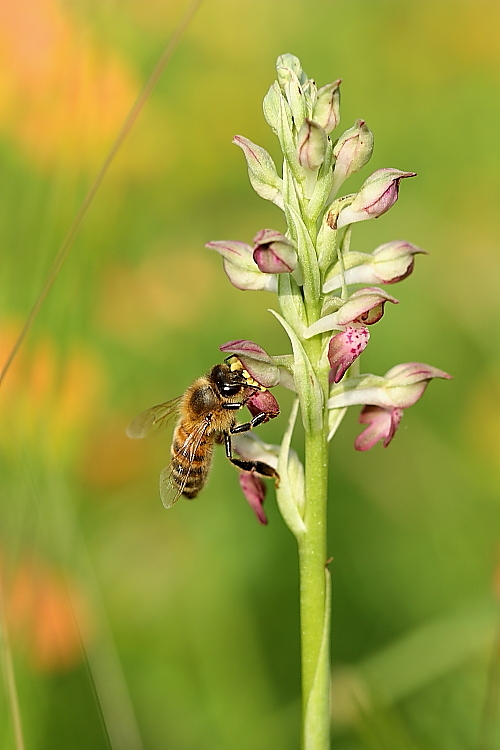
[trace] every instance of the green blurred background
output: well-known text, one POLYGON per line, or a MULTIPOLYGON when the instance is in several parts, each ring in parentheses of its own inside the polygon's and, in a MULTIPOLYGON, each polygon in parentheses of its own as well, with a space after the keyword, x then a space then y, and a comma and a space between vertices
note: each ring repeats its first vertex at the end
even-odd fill
MULTIPOLYGON (((356 227, 353 248, 367 252, 389 239, 404 238, 429 250, 429 257, 418 256, 414 275, 393 290, 402 304, 387 311, 363 357, 363 370, 382 374, 397 362, 423 360, 454 374, 454 381, 432 383, 423 399, 407 413, 392 446, 360 454, 353 451, 357 413, 349 414, 332 445, 330 539, 333 580, 333 748, 340 750, 498 749, 496 702, 500 670, 493 657, 499 622, 500 502, 498 342, 500 115, 500 7, 497 0, 239 0, 206 0, 107 176, 66 263, 0 392, 0 563, 12 655, 27 750, 165 750, 297 750, 300 721, 296 542, 279 517, 272 493, 266 504, 270 526, 260 527, 239 492, 235 473, 219 451, 209 485, 200 498, 165 513, 158 498, 157 475, 168 458, 169 434, 139 443, 126 440, 125 425, 142 409, 176 395, 220 358, 220 343, 249 337, 274 354, 286 351, 286 340, 266 308, 277 305, 271 294, 238 292, 226 280, 219 257, 203 248, 208 239, 250 239, 263 226, 284 230, 282 213, 251 192, 241 151, 230 144, 237 132, 277 153, 277 144, 261 113, 261 101, 273 79, 276 56, 293 51, 319 85, 343 77, 341 132, 362 116, 376 136, 371 168, 390 167, 418 171, 418 178, 402 183, 400 201, 385 217, 356 227)), ((3 362, 82 200, 123 121, 185 7, 181 2, 90 0, 8 0, 0 5, 0 353, 3 362)), ((0 693, 0 746, 16 748, 6 688, 0 693)), ((286 416, 261 429, 262 438, 277 443, 286 416)), ((346 186, 354 191, 370 172, 367 167, 346 186)), ((277 393, 286 413, 290 394, 277 393)))

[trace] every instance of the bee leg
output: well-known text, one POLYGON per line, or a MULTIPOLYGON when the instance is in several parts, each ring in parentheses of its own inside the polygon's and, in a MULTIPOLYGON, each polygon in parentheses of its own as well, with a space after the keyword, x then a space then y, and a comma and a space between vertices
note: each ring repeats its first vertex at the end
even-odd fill
POLYGON ((261 424, 267 422, 270 418, 270 414, 266 412, 260 412, 252 418, 249 422, 233 426, 230 433, 235 434, 248 431, 261 424))
POLYGON ((225 448, 227 457, 231 463, 241 470, 247 472, 254 472, 262 476, 276 479, 278 484, 279 479, 279 475, 274 468, 260 461, 252 461, 237 459, 232 457, 232 452, 231 435, 228 433, 224 433, 225 448))
POLYGON ((272 478, 279 480, 279 475, 274 468, 260 461, 247 461, 228 457, 232 464, 244 472, 255 473, 261 476, 272 478))

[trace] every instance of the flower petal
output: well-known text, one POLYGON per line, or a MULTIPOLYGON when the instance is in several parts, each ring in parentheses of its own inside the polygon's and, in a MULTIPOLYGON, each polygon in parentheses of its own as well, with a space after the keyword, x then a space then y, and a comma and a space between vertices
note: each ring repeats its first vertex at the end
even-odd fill
POLYGON ((435 378, 452 379, 452 376, 442 370, 426 364, 418 362, 410 362, 397 365, 390 369, 385 375, 391 382, 391 386, 402 386, 410 385, 435 378))
POLYGON ((276 470, 278 466, 278 455, 280 451, 280 446, 263 442, 254 432, 248 432, 244 433, 238 433, 232 436, 232 443, 234 450, 242 459, 250 461, 258 461, 266 464, 276 470))
POLYGON ((368 329, 364 326, 355 327, 347 326, 346 330, 332 337, 329 343, 328 352, 328 357, 331 367, 330 376, 331 382, 339 383, 346 371, 367 346, 370 335, 368 329))
POLYGON ((354 445, 355 449, 359 451, 366 451, 373 447, 379 440, 383 440, 384 447, 388 446, 395 434, 403 414, 403 409, 399 408, 382 408, 378 406, 367 405, 363 408, 358 421, 362 424, 367 424, 368 426, 356 439, 354 445))
POLYGON ((219 347, 220 351, 227 352, 240 356, 247 356, 260 361, 272 364, 273 362, 272 358, 266 353, 264 349, 254 342, 247 340, 233 340, 219 347))
POLYGON ((239 266, 224 259, 223 264, 224 270, 230 281, 236 288, 244 291, 248 290, 253 291, 264 291, 277 292, 277 279, 276 275, 262 273, 254 263, 255 270, 248 270, 244 269, 239 266))
POLYGON ((224 269, 231 283, 237 288, 243 290, 254 290, 277 291, 277 276, 262 273, 253 259, 253 247, 244 242, 231 240, 206 242, 206 247, 216 251, 223 257, 224 269))
POLYGON ((297 265, 297 254, 293 243, 283 235, 275 230, 269 229, 263 229, 254 238, 255 246, 253 249, 253 259, 261 271, 265 273, 290 273, 294 271, 297 265))
POLYGON ((280 381, 280 370, 273 360, 259 345, 254 342, 246 340, 236 340, 227 343, 221 346, 220 350, 224 352, 229 352, 235 355, 240 361, 244 369, 248 371, 252 378, 265 388, 275 387, 280 381))
POLYGON ((265 413, 268 415, 268 419, 274 418, 278 416, 280 412, 279 404, 273 394, 269 390, 257 391, 253 394, 250 397, 246 402, 247 407, 253 416, 261 413, 265 413))
POLYGON ((239 473, 239 480, 240 486, 246 498, 253 510, 259 522, 264 525, 267 525, 268 521, 267 517, 263 508, 266 490, 265 484, 261 477, 252 472, 245 472, 243 471, 239 473))
POLYGON ((205 244, 205 247, 216 251, 225 258, 231 262, 245 269, 250 269, 254 268, 253 256, 253 248, 248 244, 240 241, 228 240, 212 241, 205 244))

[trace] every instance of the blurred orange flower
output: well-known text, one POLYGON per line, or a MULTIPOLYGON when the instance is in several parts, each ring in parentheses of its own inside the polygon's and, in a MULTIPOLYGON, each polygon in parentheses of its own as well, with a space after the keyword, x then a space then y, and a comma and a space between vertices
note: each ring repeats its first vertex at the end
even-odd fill
MULTIPOLYGON (((21 435, 23 443, 43 445, 44 457, 59 460, 68 456, 85 427, 92 421, 104 397, 106 376, 104 368, 95 353, 75 343, 67 353, 60 352, 51 338, 46 336, 37 341, 32 350, 22 347, 5 378, 0 395, 0 413, 3 424, 10 425, 10 429, 0 432, 0 449, 9 454, 17 450, 17 442, 12 440, 13 435, 21 435)), ((0 363, 4 363, 16 339, 19 328, 13 321, 2 322, 0 340, 0 363)))
POLYGON ((56 671, 70 669, 81 661, 83 652, 81 643, 87 639, 91 630, 91 621, 89 607, 75 580, 63 577, 61 573, 33 554, 28 554, 18 566, 6 588, 5 597, 6 612, 11 640, 14 646, 23 649, 34 668, 40 671, 56 671))
POLYGON ((71 15, 66 6, 56 0, 17 0, 0 4, 0 129, 18 142, 27 155, 41 167, 50 167, 62 157, 66 166, 79 168, 93 162, 92 155, 107 147, 118 131, 137 93, 138 85, 132 72, 116 53, 102 48, 91 35, 91 30, 71 15))

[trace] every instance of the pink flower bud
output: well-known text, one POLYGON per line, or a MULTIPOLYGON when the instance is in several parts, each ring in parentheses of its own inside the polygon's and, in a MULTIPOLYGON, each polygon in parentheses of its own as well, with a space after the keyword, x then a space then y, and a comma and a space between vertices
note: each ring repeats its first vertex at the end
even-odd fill
POLYGON ((331 194, 335 195, 342 184, 348 177, 360 170, 364 167, 371 157, 373 150, 374 137, 372 133, 368 128, 363 120, 358 119, 353 127, 349 129, 342 134, 333 149, 333 154, 336 160, 335 163, 333 181, 331 194))
POLYGON ((297 157, 300 164, 303 168, 313 171, 318 170, 325 158, 327 146, 327 136, 325 130, 312 120, 306 118, 298 134, 297 143, 297 157))
POLYGON ((376 171, 364 182, 351 204, 342 209, 336 222, 337 229, 352 223, 379 217, 389 210, 398 198, 399 186, 401 179, 416 176, 415 172, 405 172, 390 168, 384 168, 376 171))
POLYGON ((318 91, 312 114, 312 118, 316 123, 322 127, 327 134, 333 131, 340 121, 340 88, 341 78, 320 88, 318 91))
POLYGON ((277 273, 290 273, 297 267, 297 254, 293 244, 290 240, 280 233, 271 229, 263 229, 254 238, 255 246, 253 252, 253 259, 261 272, 274 274, 277 273))

